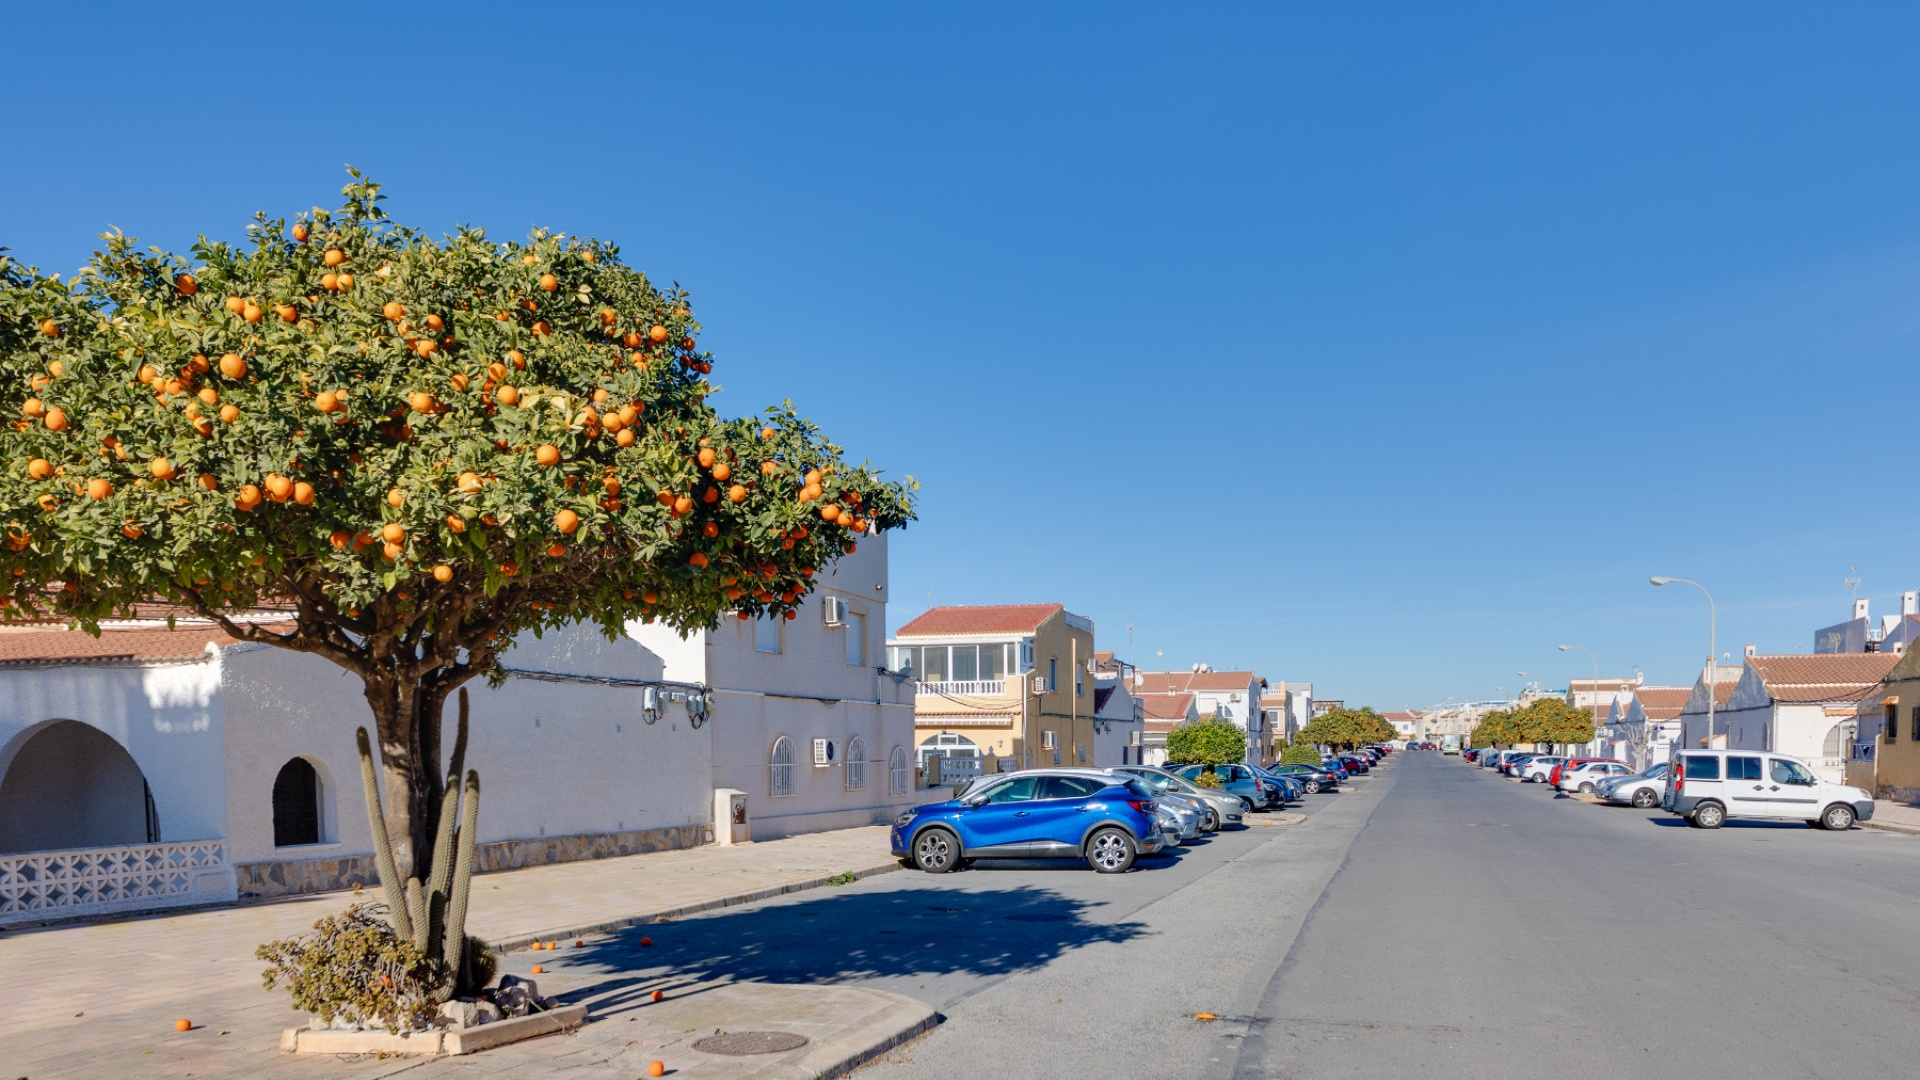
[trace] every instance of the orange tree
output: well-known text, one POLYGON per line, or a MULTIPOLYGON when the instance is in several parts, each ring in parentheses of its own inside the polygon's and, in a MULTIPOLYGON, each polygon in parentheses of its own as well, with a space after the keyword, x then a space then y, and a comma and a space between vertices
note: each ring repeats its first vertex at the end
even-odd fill
POLYGON ((498 655, 516 635, 589 619, 612 637, 637 618, 692 631, 730 615, 791 617, 820 569, 853 550, 861 534, 903 526, 913 515, 910 488, 855 465, 786 404, 757 419, 724 419, 708 404, 712 355, 700 349, 688 295, 623 264, 614 245, 537 231, 524 243, 497 243, 470 227, 438 240, 387 218, 377 186, 354 173, 339 211, 316 210, 292 222, 256 215, 244 246, 199 240, 190 263, 115 234, 69 282, 6 266, 0 290, 1 506, 8 619, 62 617, 88 631, 138 601, 165 599, 213 621, 234 637, 321 656, 359 675, 379 735, 383 811, 402 880, 431 863, 445 785, 440 773, 443 703, 470 678, 498 674, 498 655), (298 618, 277 628, 235 617, 264 602, 291 604, 298 618))

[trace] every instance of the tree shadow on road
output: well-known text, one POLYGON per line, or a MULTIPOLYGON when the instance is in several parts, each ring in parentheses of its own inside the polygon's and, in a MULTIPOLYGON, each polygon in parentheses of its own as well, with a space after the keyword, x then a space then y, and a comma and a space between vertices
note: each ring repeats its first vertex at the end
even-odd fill
MULTIPOLYGON (((562 960, 569 974, 590 976, 560 993, 563 1000, 594 999, 596 1012, 663 988, 687 988, 724 981, 795 983, 856 983, 885 977, 925 977, 959 973, 995 977, 1041 968, 1069 950, 1095 943, 1129 941, 1147 932, 1143 923, 1100 924, 1085 917, 1093 904, 1039 888, 969 889, 937 887, 850 892, 630 928, 605 935, 561 954, 530 954, 548 965, 562 960)), ((526 954, 516 954, 502 969, 518 970, 526 954)))

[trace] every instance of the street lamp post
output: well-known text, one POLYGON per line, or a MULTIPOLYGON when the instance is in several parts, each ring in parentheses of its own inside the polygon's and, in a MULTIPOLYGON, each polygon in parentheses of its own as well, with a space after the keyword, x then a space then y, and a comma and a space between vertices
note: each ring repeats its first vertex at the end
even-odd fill
POLYGON ((1714 729, 1715 691, 1717 672, 1717 611, 1711 594, 1705 587, 1694 581, 1670 577, 1655 576, 1648 579, 1655 587, 1675 583, 1692 585, 1706 596, 1710 611, 1710 645, 1707 668, 1708 700, 1706 746, 1711 749, 1714 729))

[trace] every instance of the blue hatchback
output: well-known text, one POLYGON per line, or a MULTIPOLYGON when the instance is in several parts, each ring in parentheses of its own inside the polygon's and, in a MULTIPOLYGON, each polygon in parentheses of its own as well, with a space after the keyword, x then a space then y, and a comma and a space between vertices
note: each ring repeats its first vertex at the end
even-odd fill
POLYGON ((894 820, 889 840, 893 855, 929 873, 942 873, 966 866, 976 858, 1083 857, 1099 873, 1120 873, 1129 870, 1139 856, 1155 853, 1166 845, 1156 822, 1151 792, 1136 778, 1090 769, 1086 770, 1042 770, 987 777, 970 786, 964 798, 913 808, 894 820))

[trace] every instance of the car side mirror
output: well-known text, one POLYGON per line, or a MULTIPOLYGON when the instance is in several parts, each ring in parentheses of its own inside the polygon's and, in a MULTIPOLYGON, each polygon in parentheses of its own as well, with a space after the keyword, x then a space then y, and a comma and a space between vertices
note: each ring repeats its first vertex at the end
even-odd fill
POLYGON ((982 794, 970 797, 965 801, 970 808, 976 809, 985 804, 989 801, 989 796, 982 794))

